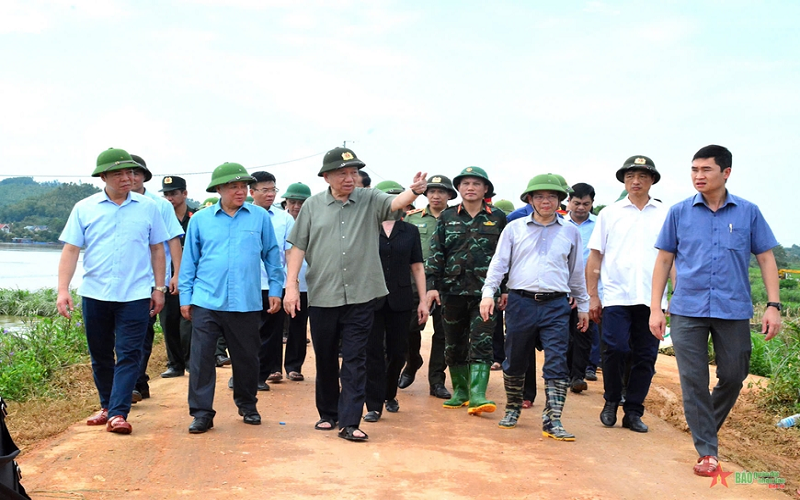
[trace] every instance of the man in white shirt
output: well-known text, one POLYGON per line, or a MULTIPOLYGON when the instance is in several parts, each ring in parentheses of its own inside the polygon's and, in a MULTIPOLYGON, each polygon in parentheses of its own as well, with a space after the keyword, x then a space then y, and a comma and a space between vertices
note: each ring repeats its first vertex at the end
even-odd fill
MULTIPOLYGON (((659 342, 649 332, 650 302, 653 269, 658 252, 654 245, 667 214, 667 209, 658 201, 649 196, 650 187, 661 179, 652 160, 645 156, 631 156, 616 173, 617 179, 625 184, 628 196, 605 208, 599 215, 589 243, 590 253, 586 269, 586 279, 590 302, 590 318, 596 322, 602 321, 602 334, 606 349, 603 357, 604 405, 600 418, 604 426, 615 426, 623 388, 623 372, 629 354, 631 367, 623 408, 625 415, 621 425, 636 432, 647 433, 648 427, 641 421, 644 411, 644 401, 654 374, 659 342), (603 303, 598 296, 598 280, 603 279, 603 303)), ((666 308, 666 294, 661 307, 666 308)))
POLYGON ((505 312, 506 326, 505 359, 503 366, 507 403, 506 413, 498 425, 502 428, 514 428, 520 415, 526 372, 537 341, 540 340, 545 354, 543 377, 545 381, 546 401, 543 413, 543 436, 562 441, 575 441, 575 436, 565 430, 560 420, 569 385, 569 371, 567 365, 567 350, 569 342, 569 322, 571 309, 568 294, 576 300, 578 311, 578 328, 585 333, 588 326, 588 297, 585 286, 581 236, 577 228, 557 215, 559 205, 567 196, 567 191, 554 174, 544 174, 532 178, 520 199, 533 207, 532 215, 510 222, 501 235, 482 290, 481 316, 486 322, 495 308, 494 293, 507 273, 509 292, 505 312))

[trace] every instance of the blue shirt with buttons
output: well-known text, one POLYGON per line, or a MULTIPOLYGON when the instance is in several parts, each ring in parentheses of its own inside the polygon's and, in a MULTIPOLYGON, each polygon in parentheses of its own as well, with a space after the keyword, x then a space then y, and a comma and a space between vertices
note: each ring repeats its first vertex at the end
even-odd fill
POLYGON ((508 222, 521 218, 527 217, 533 213, 533 208, 531 204, 525 203, 526 204, 508 214, 507 219, 508 222))
POLYGON ((748 271, 751 253, 757 255, 767 251, 779 245, 757 205, 727 192, 723 205, 715 212, 708 207, 702 195, 699 193, 671 207, 656 243, 656 248, 675 254, 677 281, 670 306, 670 312, 678 315, 692 317, 707 317, 734 320, 751 319, 753 314, 748 271))
POLYGON ((114 302, 127 302, 150 298, 154 279, 149 246, 166 241, 169 237, 156 204, 143 195, 131 192, 120 206, 114 203, 103 190, 76 203, 59 238, 62 242, 85 249, 83 259, 84 276, 78 292, 81 296, 98 300, 114 302))
POLYGON ((261 276, 262 262, 269 277, 269 296, 281 297, 283 286, 283 271, 277 242, 269 214, 263 208, 246 203, 232 216, 228 215, 218 203, 199 211, 191 218, 188 226, 179 278, 180 306, 194 305, 211 310, 233 312, 262 311, 261 276))

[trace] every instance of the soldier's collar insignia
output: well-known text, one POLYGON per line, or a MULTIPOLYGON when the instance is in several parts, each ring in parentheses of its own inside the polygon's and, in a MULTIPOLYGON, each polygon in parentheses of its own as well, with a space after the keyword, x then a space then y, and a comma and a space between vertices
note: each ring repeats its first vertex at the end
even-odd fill
POLYGON ((643 158, 641 157, 639 157, 634 160, 634 164, 639 165, 644 165, 646 164, 646 160, 643 158))
POLYGON ((171 184, 173 180, 172 179, 171 177, 165 177, 163 181, 164 184, 171 184))
POLYGON ((342 153, 342 159, 346 161, 351 160, 354 158, 353 154, 349 152, 346 152, 342 153))
POLYGON ((483 225, 488 226, 494 226, 497 224, 493 221, 485 221, 483 224, 483 225))

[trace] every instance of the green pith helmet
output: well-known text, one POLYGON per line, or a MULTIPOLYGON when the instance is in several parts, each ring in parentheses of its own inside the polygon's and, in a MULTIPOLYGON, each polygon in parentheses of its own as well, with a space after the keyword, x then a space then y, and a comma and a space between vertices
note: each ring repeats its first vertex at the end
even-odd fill
POLYGON ((305 200, 311 196, 311 192, 310 188, 306 185, 300 182, 289 185, 283 197, 284 199, 305 200))
POLYGON ((251 196, 247 196, 245 199, 245 201, 249 203, 253 203, 254 202, 254 198, 251 196))
POLYGON ((482 179, 488 186, 488 190, 484 198, 490 198, 495 195, 493 185, 485 171, 481 167, 471 166, 462 170, 460 174, 453 179, 453 184, 456 190, 457 190, 460 183, 465 177, 474 177, 482 179))
POLYGON ((398 183, 394 181, 389 180, 385 180, 377 184, 375 188, 385 193, 390 194, 398 194, 402 193, 405 189, 398 183))
POLYGON ((350 148, 337 147, 327 152, 323 159, 323 164, 317 176, 323 177, 323 173, 346 167, 356 167, 360 169, 364 167, 365 163, 358 159, 354 152, 350 148))
POLYGON ((567 193, 571 194, 573 191, 572 187, 568 184, 564 177, 559 174, 550 174, 555 176, 561 183, 562 187, 564 187, 567 193))
POLYGON ((558 193, 559 203, 565 199, 568 194, 558 175, 549 173, 547 174, 541 174, 536 176, 530 180, 526 189, 521 195, 520 198, 524 203, 528 204, 527 195, 535 191, 552 191, 558 193))
POLYGON ((616 177, 619 181, 624 183, 624 177, 627 171, 632 170, 643 170, 649 172, 653 177, 653 184, 658 183, 661 177, 655 166, 653 161, 648 157, 640 155, 638 156, 633 156, 629 158, 624 162, 622 167, 616 172, 616 177))
POLYGON ((109 148, 101 153, 97 158, 96 167, 92 174, 92 177, 99 177, 101 174, 117 170, 137 168, 144 168, 132 159, 130 154, 124 150, 115 148, 109 148))
POLYGON ((496 207, 500 209, 508 215, 515 210, 513 203, 508 200, 503 199, 492 202, 492 204, 496 207))
POLYGON ((255 179, 249 175, 243 166, 237 163, 232 163, 226 162, 219 166, 213 171, 211 181, 206 190, 206 191, 211 193, 216 192, 215 187, 232 182, 244 182, 248 184, 254 183, 255 179))
POLYGON ((628 194, 627 190, 623 190, 620 195, 616 201, 619 201, 627 197, 628 195, 628 194))
POLYGON ((451 200, 458 196, 458 192, 455 190, 451 181, 448 177, 441 175, 433 175, 427 180, 426 191, 422 194, 426 195, 428 189, 433 188, 438 188, 443 189, 449 192, 451 200))
POLYGON ((208 198, 202 202, 198 208, 198 210, 206 208, 215 204, 219 201, 219 198, 215 197, 210 197, 208 198))
POLYGON ((152 174, 147 167, 144 159, 137 155, 131 153, 131 158, 140 165, 144 173, 144 182, 147 182, 152 179, 152 174))

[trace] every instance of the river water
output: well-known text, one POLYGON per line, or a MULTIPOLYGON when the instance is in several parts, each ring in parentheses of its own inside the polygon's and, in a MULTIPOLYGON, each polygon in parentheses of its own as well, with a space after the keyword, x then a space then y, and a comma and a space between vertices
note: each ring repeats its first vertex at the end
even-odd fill
MULTIPOLYGON (((0 244, 0 288, 21 289, 33 291, 43 288, 57 288, 58 266, 60 257, 61 247, 55 246, 12 244, 0 244)), ((75 275, 71 282, 71 287, 75 288, 80 284, 83 273, 81 253, 75 275)))

